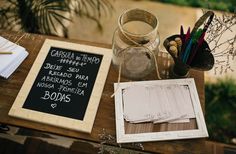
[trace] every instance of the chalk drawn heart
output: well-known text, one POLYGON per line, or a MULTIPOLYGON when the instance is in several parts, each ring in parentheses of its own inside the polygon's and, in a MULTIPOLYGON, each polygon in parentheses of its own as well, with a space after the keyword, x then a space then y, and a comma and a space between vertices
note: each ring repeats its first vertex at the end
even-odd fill
POLYGON ((55 103, 53 104, 51 104, 51 106, 53 109, 57 107, 57 104, 55 103))

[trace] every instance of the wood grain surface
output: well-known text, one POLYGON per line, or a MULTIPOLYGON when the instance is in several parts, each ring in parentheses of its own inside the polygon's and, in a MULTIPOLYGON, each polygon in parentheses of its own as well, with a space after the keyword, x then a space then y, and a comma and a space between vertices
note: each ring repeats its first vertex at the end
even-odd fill
MULTIPOLYGON (((91 134, 82 133, 61 128, 34 122, 19 119, 8 116, 8 113, 29 71, 45 39, 48 38, 57 40, 61 40, 83 44, 93 45, 102 47, 111 48, 111 45, 93 43, 84 41, 74 40, 70 40, 62 38, 52 37, 40 35, 32 34, 27 34, 0 30, 0 35, 14 42, 23 35, 22 39, 17 43, 25 48, 29 53, 29 55, 15 72, 11 75, 9 79, 0 79, 0 123, 35 129, 37 130, 59 134, 64 136, 68 136, 94 142, 99 142, 99 134, 105 129, 107 133, 115 136, 115 115, 114 98, 109 97, 113 94, 113 83, 117 81, 118 73, 111 65, 108 75, 105 86, 103 91, 98 110, 93 128, 91 134)), ((143 143, 144 148, 146 152, 167 153, 205 153, 205 139, 194 139, 190 140, 186 140, 155 142, 151 142, 143 143)), ((196 84, 202 108, 204 113, 204 103, 205 99, 204 94, 204 72, 194 71, 192 69, 189 76, 194 77, 196 84)), ((149 79, 156 79, 155 73, 154 73, 147 78, 149 79)), ((122 79, 123 82, 128 80, 122 79)))

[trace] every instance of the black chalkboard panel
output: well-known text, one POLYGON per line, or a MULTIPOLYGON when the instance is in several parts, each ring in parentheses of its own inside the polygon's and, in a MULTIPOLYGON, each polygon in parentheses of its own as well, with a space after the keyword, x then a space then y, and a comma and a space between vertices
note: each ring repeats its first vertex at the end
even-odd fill
POLYGON ((81 51, 76 51, 60 48, 55 47, 51 47, 48 53, 28 95, 23 105, 23 108, 37 111, 70 118, 79 120, 83 120, 93 88, 99 69, 103 56, 98 54, 89 53, 81 51))

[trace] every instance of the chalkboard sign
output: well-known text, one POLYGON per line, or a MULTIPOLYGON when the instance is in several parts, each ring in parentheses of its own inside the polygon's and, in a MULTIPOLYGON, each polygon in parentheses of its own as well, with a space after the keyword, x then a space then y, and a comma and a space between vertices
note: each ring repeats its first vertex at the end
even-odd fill
POLYGON ((107 49, 83 45, 51 40, 46 40, 37 57, 9 113, 12 116, 59 126, 66 128, 87 132, 91 132, 92 127, 103 88, 109 68, 111 57, 111 50, 107 49))

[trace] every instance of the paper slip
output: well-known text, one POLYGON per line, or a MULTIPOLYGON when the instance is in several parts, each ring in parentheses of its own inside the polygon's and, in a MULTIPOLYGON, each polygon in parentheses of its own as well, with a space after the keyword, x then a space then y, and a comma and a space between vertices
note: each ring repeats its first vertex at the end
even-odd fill
POLYGON ((124 90, 123 92, 123 96, 124 102, 130 102, 128 103, 124 103, 124 118, 128 121, 136 123, 136 122, 140 122, 149 121, 151 117, 150 116, 149 110, 150 108, 146 98, 147 98, 148 92, 146 88, 147 87, 139 86, 135 86, 136 88, 131 87, 124 90), (137 109, 139 110, 136 110, 137 109))
POLYGON ((18 67, 28 55, 28 52, 22 47, 2 37, 0 37, 0 76, 6 78, 8 78, 18 67), (12 54, 1 54, 1 52, 12 52, 12 54))
POLYGON ((131 123, 151 122, 156 123, 161 123, 165 122, 174 123, 179 123, 190 122, 190 118, 195 118, 195 115, 190 94, 189 87, 185 85, 151 85, 147 86, 139 85, 133 85, 123 90, 123 96, 124 118, 125 120, 131 123))

